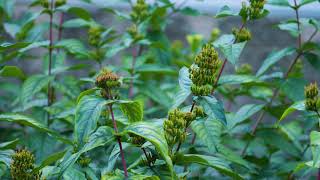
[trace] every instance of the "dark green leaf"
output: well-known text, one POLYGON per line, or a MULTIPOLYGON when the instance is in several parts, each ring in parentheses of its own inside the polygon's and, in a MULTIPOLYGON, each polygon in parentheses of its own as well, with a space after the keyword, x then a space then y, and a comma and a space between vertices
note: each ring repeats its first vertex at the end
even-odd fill
POLYGON ((15 66, 4 66, 0 71, 0 76, 7 77, 16 77, 22 79, 26 78, 25 77, 25 74, 23 72, 19 67, 15 66))
POLYGON ((131 101, 133 102, 125 103, 120 104, 120 108, 123 113, 127 116, 130 123, 141 121, 143 120, 143 107, 141 103, 137 101, 131 101))
POLYGON ((227 123, 223 106, 222 102, 218 101, 215 97, 211 96, 199 96, 197 100, 196 101, 203 107, 204 111, 208 116, 210 119, 219 120, 222 124, 226 126, 227 124, 227 123))

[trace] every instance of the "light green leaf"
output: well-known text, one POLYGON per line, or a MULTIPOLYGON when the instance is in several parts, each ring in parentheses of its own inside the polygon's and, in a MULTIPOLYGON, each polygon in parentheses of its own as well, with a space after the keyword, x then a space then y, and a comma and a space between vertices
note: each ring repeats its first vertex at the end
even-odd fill
POLYGON ((282 59, 283 57, 288 56, 294 53, 296 48, 288 47, 276 52, 272 52, 264 61, 262 65, 258 71, 256 75, 259 76, 260 76, 265 72, 273 65, 282 59))
POLYGON ((46 158, 46 159, 42 161, 40 165, 36 167, 33 171, 38 171, 45 167, 55 163, 57 161, 63 157, 66 152, 67 151, 61 151, 63 152, 59 152, 52 154, 46 158))
POLYGON ((120 108, 123 113, 123 114, 127 116, 130 123, 141 121, 143 120, 143 107, 141 103, 137 101, 131 101, 133 102, 126 103, 122 103, 120 104, 120 108))
POLYGON ((310 134, 310 142, 313 158, 313 166, 314 166, 320 163, 320 132, 314 131, 313 130, 310 134))
POLYGON ((49 46, 50 41, 46 40, 47 41, 42 41, 34 42, 23 48, 18 51, 19 53, 23 53, 29 50, 40 47, 45 47, 49 46))
POLYGON ((318 1, 316 0, 301 0, 299 6, 301 6, 312 3, 318 1))
POLYGON ((56 47, 58 48, 62 48, 66 49, 69 53, 77 55, 80 55, 84 57, 88 57, 88 51, 85 47, 82 42, 76 39, 63 39, 55 44, 56 47))
POLYGON ((1 143, 0 144, 0 150, 9 149, 15 149, 16 146, 19 141, 19 139, 16 139, 14 140, 1 143))
POLYGON ((197 100, 195 101, 198 103, 203 107, 204 111, 208 116, 208 117, 212 119, 219 120, 222 124, 226 126, 227 124, 227 123, 223 106, 222 102, 218 101, 214 96, 199 96, 197 100))
POLYGON ((16 77, 22 79, 26 78, 25 77, 25 74, 23 72, 19 67, 15 66, 4 66, 0 71, 0 76, 7 77, 16 77))
POLYGON ((242 177, 231 169, 230 165, 223 159, 217 157, 209 156, 194 154, 187 154, 183 155, 181 154, 177 159, 177 163, 183 165, 195 163, 213 168, 222 174, 226 175, 234 179, 245 179, 242 177))
POLYGON ((261 82, 261 80, 255 76, 249 75, 235 75, 231 74, 233 75, 225 75, 221 76, 218 82, 219 85, 230 84, 239 84, 255 82, 261 82))
POLYGON ((184 67, 182 67, 179 72, 179 85, 180 89, 176 95, 174 97, 174 102, 172 108, 175 108, 179 106, 188 98, 191 93, 191 86, 192 82, 189 77, 189 72, 188 68, 184 67))
POLYGON ((76 143, 77 141, 80 145, 86 143, 84 142, 88 142, 88 138, 89 136, 95 129, 101 113, 105 106, 106 105, 111 103, 115 101, 107 100, 97 96, 89 95, 90 96, 85 96, 81 99, 77 105, 75 117, 75 128, 74 132, 76 143))
POLYGON ((289 0, 268 0, 267 3, 271 5, 280 6, 284 6, 289 7, 290 5, 288 1, 289 0))
POLYGON ((236 112, 236 113, 230 122, 228 122, 229 127, 230 129, 234 127, 238 124, 242 122, 250 117, 259 111, 265 106, 263 105, 251 104, 247 104, 243 106, 236 112))
POLYGON ((303 101, 298 101, 300 102, 295 102, 295 103, 285 110, 281 117, 278 121, 277 124, 278 124, 287 116, 293 112, 297 110, 302 111, 306 110, 305 109, 305 102, 303 101))
POLYGON ((67 12, 73 14, 79 17, 80 18, 85 20, 88 21, 92 19, 90 14, 86 9, 79 7, 70 7, 70 9, 69 7, 67 11, 69 11, 67 12))
POLYGON ((65 156, 61 163, 60 163, 58 167, 60 167, 60 174, 64 173, 64 172, 76 162, 81 155, 82 154, 98 147, 103 146, 113 141, 114 139, 113 131, 112 128, 105 126, 101 126, 93 133, 89 136, 88 141, 78 152, 71 155, 67 154, 65 156))
POLYGON ((125 132, 129 132, 135 134, 144 138, 148 141, 152 143, 164 159, 165 160, 170 171, 172 175, 173 176, 174 176, 173 165, 171 159, 169 155, 169 151, 167 143, 164 136, 163 132, 160 127, 155 125, 154 123, 146 122, 135 122, 137 123, 130 124, 125 130, 125 132))
POLYGON ((12 122, 27 126, 34 128, 42 132, 44 132, 52 136, 65 143, 70 144, 74 144, 70 140, 65 138, 60 135, 55 131, 50 129, 46 126, 42 124, 38 121, 30 117, 24 115, 16 114, 0 114, 0 121, 3 121, 12 122))
POLYGON ((40 75, 34 75, 25 80, 22 86, 22 88, 20 96, 20 102, 21 102, 23 106, 37 93, 47 86, 49 82, 53 80, 54 78, 55 77, 51 76, 39 74, 40 75))
POLYGON ((94 24, 95 23, 93 23, 89 21, 88 21, 78 18, 74 19, 73 19, 65 21, 62 26, 65 28, 76 28, 85 27, 89 27, 94 24))
POLYGON ((150 73, 154 74, 157 73, 161 73, 167 75, 176 75, 176 70, 169 66, 166 66, 158 64, 145 64, 143 65, 142 65, 136 68, 135 72, 138 73, 150 73))
POLYGON ((244 48, 246 44, 246 42, 241 42, 243 43, 230 44, 232 45, 225 46, 221 46, 221 50, 224 55, 231 64, 236 65, 238 63, 240 55, 241 55, 242 51, 244 48))
POLYGON ((229 6, 226 5, 224 6, 219 10, 215 16, 216 18, 220 18, 230 16, 235 16, 238 14, 234 12, 233 12, 229 6))

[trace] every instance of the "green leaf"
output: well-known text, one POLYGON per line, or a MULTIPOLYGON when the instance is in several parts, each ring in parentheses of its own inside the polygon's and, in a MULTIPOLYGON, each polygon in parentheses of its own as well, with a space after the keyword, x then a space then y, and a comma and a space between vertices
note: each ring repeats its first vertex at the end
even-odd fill
POLYGON ((63 157, 66 152, 67 151, 61 151, 63 152, 59 152, 52 154, 44 160, 42 161, 40 165, 36 167, 33 171, 38 171, 45 167, 55 163, 55 162, 59 160, 63 157))
POLYGON ((79 17, 80 18, 85 20, 88 21, 92 19, 90 14, 86 9, 79 7, 72 7, 70 8, 66 11, 69 11, 67 12, 73 14, 79 17))
POLYGON ((82 154, 98 147, 103 146, 113 141, 114 140, 113 129, 109 127, 105 126, 101 126, 93 133, 89 136, 88 141, 78 152, 71 155, 71 156, 68 154, 67 153, 61 163, 57 166, 60 167, 60 174, 64 173, 65 171, 75 163, 82 154))
POLYGON ((220 18, 230 16, 236 16, 237 14, 233 12, 229 6, 226 5, 224 6, 219 10, 215 16, 216 18, 220 18))
POLYGON ((278 28, 282 30, 287 31, 294 37, 298 37, 299 33, 297 23, 295 22, 289 21, 291 22, 280 23, 278 26, 278 28))
POLYGON ((56 43, 55 46, 58 48, 63 48, 69 52, 70 53, 76 55, 80 55, 84 57, 88 57, 88 51, 85 47, 82 42, 76 39, 63 39, 56 43))
POLYGON ((83 20, 85 19, 75 18, 77 19, 73 19, 65 21, 62 26, 65 28, 76 28, 85 27, 89 27, 95 23, 89 21, 83 20))
POLYGON ((226 126, 227 124, 227 123, 223 106, 222 102, 218 101, 215 97, 211 96, 200 96, 196 101, 203 107, 204 111, 207 115, 208 117, 212 119, 219 120, 222 124, 226 126))
POLYGON ((157 126, 153 123, 147 122, 135 122, 137 123, 130 124, 125 130, 125 132, 129 132, 135 134, 144 138, 148 141, 152 143, 164 159, 165 160, 170 171, 172 175, 173 176, 174 176, 173 165, 171 159, 169 155, 169 151, 167 143, 164 136, 163 131, 161 131, 161 128, 157 126))
POLYGON ((73 144, 72 141, 61 136, 55 131, 50 129, 46 126, 42 124, 38 121, 30 117, 23 115, 17 114, 13 114, 10 113, 6 114, 0 114, 0 121, 3 121, 12 122, 27 126, 34 128, 42 132, 44 132, 52 136, 65 143, 69 144, 73 144))
POLYGON ((6 43, 1 43, 0 46, 0 51, 4 51, 14 49, 18 49, 23 48, 31 44, 32 43, 26 42, 20 42, 14 43, 4 42, 6 43))
POLYGON ((213 153, 217 152, 217 147, 220 142, 220 137, 222 132, 223 126, 223 125, 220 121, 210 118, 206 118, 208 119, 203 119, 197 120, 192 122, 191 125, 192 130, 196 133, 197 137, 207 146, 211 153, 213 153))
POLYGON ((23 53, 27 51, 32 49, 41 47, 45 47, 49 46, 50 41, 46 40, 47 41, 42 41, 34 42, 23 48, 18 51, 19 53, 23 53))
POLYGON ((185 7, 181 9, 180 10, 179 12, 185 15, 192 16, 198 16, 202 14, 197 10, 190 7, 185 7))
POLYGON ((94 131, 96 127, 102 111, 106 105, 111 103, 115 101, 107 100, 97 96, 89 95, 90 96, 85 96, 81 99, 77 105, 76 109, 75 120, 75 128, 74 133, 76 142, 80 144, 85 144, 83 143, 88 142, 88 138, 90 134, 94 131))
POLYGON ((0 76, 7 77, 16 77, 22 79, 26 78, 25 77, 25 74, 23 72, 19 67, 15 66, 4 66, 0 71, 0 76))
POLYGON ((262 65, 258 71, 256 75, 259 76, 260 76, 265 72, 273 65, 282 59, 283 57, 288 56, 294 53, 296 48, 288 47, 276 52, 272 52, 264 61, 262 65))
POLYGON ((318 1, 316 0, 301 0, 299 6, 301 6, 312 3, 318 1))
POLYGON ((299 78, 289 78, 282 84, 280 89, 288 98, 295 102, 300 101, 304 99, 305 99, 304 92, 304 88, 307 84, 307 82, 305 79, 299 78))
POLYGON ((237 125, 238 124, 242 122, 250 117, 261 110, 265 105, 249 104, 245 104, 247 105, 242 106, 236 113, 230 122, 228 122, 229 129, 231 129, 237 125))
POLYGON ((320 132, 314 131, 313 130, 310 134, 310 141, 311 147, 313 158, 313 166, 315 166, 319 164, 320 162, 320 132))
MULTIPOLYGON (((114 168, 117 160, 120 155, 120 148, 118 144, 115 144, 115 145, 112 151, 109 156, 108 161, 108 165, 106 169, 106 172, 110 172, 113 171, 114 168)), ((122 142, 122 149, 125 150, 128 146, 129 148, 129 145, 131 144, 122 142)))
POLYGON ((260 82, 260 81, 256 76, 248 75, 225 75, 221 76, 218 82, 219 85, 230 84, 238 84, 247 83, 256 82, 260 82))
POLYGON ((76 168, 69 168, 63 175, 63 179, 66 180, 85 180, 87 179, 85 174, 83 174, 85 173, 76 168))
POLYGON ((295 102, 295 103, 285 110, 281 117, 278 121, 277 124, 278 124, 286 117, 293 112, 297 110, 302 111, 306 110, 305 109, 305 102, 303 101, 298 101, 300 102, 295 102))
POLYGON ((191 92, 191 86, 192 82, 189 77, 189 71, 187 67, 182 67, 179 72, 179 85, 180 89, 176 95, 174 97, 174 102, 172 108, 175 108, 179 106, 190 96, 191 92))
POLYGON ((245 179, 242 177, 231 169, 230 165, 223 159, 217 157, 209 156, 194 154, 188 154, 182 155, 181 153, 181 155, 177 157, 177 163, 183 165, 194 163, 214 168, 216 170, 222 174, 226 175, 234 179, 245 179))
POLYGON ((7 0, 0 0, 0 9, 3 9, 5 13, 6 13, 9 18, 11 18, 12 17, 14 13, 15 5, 16 1, 14 0, 9 1, 7 0))
POLYGON ((16 139, 11 141, 0 143, 0 150, 9 149, 15 149, 16 146, 19 141, 19 139, 16 139))
POLYGON ((312 66, 313 68, 317 70, 316 72, 320 73, 320 59, 318 55, 313 53, 304 53, 303 55, 308 61, 312 66))
POLYGON ((289 0, 268 0, 267 3, 271 5, 280 6, 284 6, 289 7, 290 5, 288 1, 289 0))
POLYGON ((25 80, 22 86, 22 88, 20 96, 20 100, 23 106, 37 93, 47 86, 49 82, 53 80, 54 78, 53 76, 43 75, 34 75, 25 80))
POLYGON ((1 150, 0 153, 0 164, 4 163, 7 167, 11 167, 10 166, 12 160, 12 156, 14 153, 14 151, 10 149, 11 150, 1 150))
POLYGON ((221 50, 224 55, 231 64, 236 65, 238 63, 240 55, 241 55, 242 51, 244 48, 246 44, 246 42, 241 42, 243 43, 238 43, 225 46, 221 46, 221 50))
POLYGON ((145 64, 143 65, 142 65, 136 68, 136 73, 150 73, 154 74, 156 73, 160 73, 168 75, 176 75, 176 70, 169 66, 165 67, 164 65, 156 64, 145 64))
POLYGON ((141 121, 143 120, 143 107, 141 103, 137 101, 131 101, 133 102, 125 103, 120 104, 120 108, 123 113, 123 114, 127 116, 130 123, 141 121))

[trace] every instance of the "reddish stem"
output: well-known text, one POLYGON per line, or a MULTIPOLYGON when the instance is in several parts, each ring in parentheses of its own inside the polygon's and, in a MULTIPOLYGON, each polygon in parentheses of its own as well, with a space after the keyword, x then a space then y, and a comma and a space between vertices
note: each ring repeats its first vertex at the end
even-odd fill
MULTIPOLYGON (((127 167, 125 159, 123 150, 121 141, 120 137, 117 137, 117 139, 120 149, 121 158, 124 171, 125 177, 128 177, 127 167)), ((111 115, 114 128, 114 130, 117 134, 118 132, 118 130, 117 125, 115 120, 113 111, 112 107, 112 103, 111 105, 110 103, 109 108, 111 115)))
MULTIPOLYGON (((55 0, 51 0, 50 7, 51 11, 49 17, 50 17, 49 32, 49 58, 48 69, 48 73, 49 77, 51 75, 52 63, 52 58, 53 34, 53 11, 54 7, 53 2, 55 0)), ((50 106, 52 103, 53 98, 52 89, 50 82, 48 84, 47 104, 47 106, 50 106)), ((48 119, 48 124, 50 124, 50 115, 48 111, 47 115, 48 119)))

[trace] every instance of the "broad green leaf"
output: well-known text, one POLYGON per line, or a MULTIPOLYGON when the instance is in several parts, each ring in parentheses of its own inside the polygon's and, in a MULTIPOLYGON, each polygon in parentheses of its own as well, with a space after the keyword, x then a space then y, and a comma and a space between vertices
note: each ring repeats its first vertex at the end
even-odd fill
POLYGON ((69 168, 63 175, 63 179, 66 180, 85 180, 87 179, 85 174, 83 174, 85 173, 76 168, 69 168))
POLYGON ((176 95, 174 97, 174 102, 172 108, 175 108, 179 106, 188 98, 191 93, 191 86, 192 82, 189 77, 189 73, 188 68, 184 67, 182 67, 179 72, 179 85, 180 89, 176 95))
POLYGON ((170 108, 172 101, 172 99, 168 96, 167 92, 163 91, 155 90, 156 84, 152 82, 146 82, 143 87, 140 88, 141 93, 149 97, 154 101, 162 105, 163 107, 170 108))
POLYGON ((59 160, 63 157, 66 152, 67 151, 61 151, 63 152, 59 152, 52 154, 44 160, 42 161, 40 165, 35 168, 34 171, 38 171, 45 167, 55 163, 55 162, 59 160))
POLYGON ((0 150, 0 164, 4 163, 7 167, 10 167, 11 162, 12 158, 13 153, 14 155, 14 150, 9 149, 7 150, 0 150))
POLYGON ((229 62, 235 66, 238 63, 240 55, 241 55, 242 51, 244 48, 246 44, 246 42, 241 42, 243 43, 230 44, 232 45, 225 46, 221 46, 221 50, 222 52, 229 62))
POLYGON ((301 6, 312 3, 318 1, 316 0, 301 0, 299 4, 299 6, 301 6))
POLYGON ((230 129, 234 127, 238 124, 242 122, 250 117, 259 111, 265 106, 263 105, 251 104, 247 104, 243 106, 242 106, 235 114, 233 118, 232 118, 230 122, 228 122, 228 125, 230 129))
POLYGON ((190 7, 185 7, 181 9, 180 10, 179 12, 185 15, 192 16, 197 16, 202 15, 200 14, 202 13, 197 10, 190 7))
POLYGON ((9 149, 15 149, 16 146, 19 141, 19 139, 16 139, 11 141, 0 143, 0 150, 9 149))
POLYGON ((219 85, 230 84, 239 84, 255 82, 261 82, 261 80, 255 76, 249 75, 235 75, 231 74, 233 75, 225 75, 221 76, 218 82, 219 85))
POLYGON ((80 18, 85 20, 88 21, 92 19, 90 14, 86 9, 79 7, 70 7, 70 9, 69 7, 67 11, 69 11, 67 12, 73 14, 79 17, 80 18))
POLYGON ((16 34, 20 32, 21 28, 19 25, 11 23, 4 23, 3 25, 6 32, 13 38, 15 38, 16 34))
POLYGON ((264 61, 262 65, 258 71, 256 75, 259 76, 260 76, 265 72, 273 65, 282 59, 283 57, 288 56, 294 53, 296 48, 288 47, 276 52, 272 52, 264 61))
POLYGON ((225 34, 221 36, 218 39, 212 43, 214 47, 218 48, 221 47, 229 46, 233 44, 235 39, 235 36, 231 34, 225 34))
POLYGON ((67 154, 65 156, 61 163, 60 163, 58 167, 60 167, 60 174, 64 173, 64 172, 76 162, 81 155, 82 154, 91 150, 98 147, 103 146, 113 141, 114 139, 113 131, 112 128, 105 126, 101 126, 93 133, 89 136, 88 141, 79 151, 71 155, 67 154))
POLYGON ((133 101, 129 103, 122 103, 120 104, 120 108, 123 113, 123 114, 127 116, 130 123, 141 121, 143 120, 143 107, 141 103, 137 101, 133 101))
POLYGON ((215 16, 216 18, 220 18, 230 16, 235 16, 238 14, 234 12, 233 12, 229 6, 226 5, 221 8, 220 9, 215 16))
POLYGON ((130 124, 126 129, 125 127, 125 132, 129 132, 135 134, 144 138, 148 141, 152 143, 164 159, 165 160, 170 171, 172 175, 173 176, 174 176, 173 165, 171 159, 169 155, 169 151, 167 143, 164 136, 163 132, 160 127, 155 125, 154 123, 146 122, 137 122, 132 124, 130 124))
POLYGON ((83 144, 86 142, 88 142, 88 138, 90 134, 94 131, 96 127, 102 111, 106 105, 111 103, 115 101, 107 100, 97 96, 89 95, 90 96, 85 96, 81 99, 77 105, 75 117, 75 127, 74 131, 75 139, 79 144, 83 144))
POLYGON ((300 102, 295 102, 295 103, 285 110, 281 117, 278 121, 277 124, 278 124, 286 117, 293 112, 297 110, 302 111, 306 110, 305 109, 305 102, 303 101, 298 101, 300 102))
POLYGON ((87 95, 94 95, 92 94, 98 90, 98 88, 91 88, 93 89, 89 89, 84 91, 80 93, 77 99, 77 103, 79 103, 80 100, 87 95))
POLYGON ((76 28, 85 27, 89 27, 94 24, 95 23, 93 23, 89 21, 84 20, 79 18, 74 19, 68 20, 63 23, 63 27, 66 28, 76 28))
MULTIPOLYGON (((115 145, 109 156, 108 161, 108 165, 106 171, 106 172, 110 172, 113 171, 114 168, 117 160, 120 155, 120 148, 118 144, 115 144, 115 145)), ((128 147, 129 147, 130 144, 126 143, 122 143, 122 149, 124 150, 128 147)))
POLYGON ((1 43, 0 46, 0 51, 2 51, 14 49, 18 49, 23 48, 31 44, 32 43, 26 42, 18 42, 14 43, 4 42, 5 43, 1 43))
POLYGON ((222 102, 218 101, 214 96, 199 96, 197 100, 196 100, 203 108, 208 117, 212 119, 219 120, 222 124, 226 126, 227 124, 227 123, 223 106, 222 102))
POLYGON ((0 76, 7 77, 16 77, 22 79, 26 78, 25 77, 25 74, 24 73, 19 67, 15 66, 4 66, 0 71, 0 76))
POLYGON ((23 48, 18 51, 19 53, 23 53, 27 51, 32 49, 41 47, 45 47, 49 46, 49 42, 50 43, 47 39, 46 41, 42 41, 34 42, 23 48))
POLYGON ((3 9, 5 13, 6 13, 9 18, 11 18, 13 16, 15 8, 15 5, 16 1, 14 0, 9 0, 11 1, 5 0, 0 0, 0 10, 3 9))
POLYGON ((308 61, 316 71, 316 72, 320 73, 320 58, 317 54, 311 53, 304 53, 303 55, 308 61))
POLYGON ((289 0, 268 0, 267 3, 271 5, 280 6, 284 6, 289 7, 290 5, 288 1, 289 0))
POLYGON ((281 86, 281 91, 291 100, 295 102, 300 101, 305 99, 304 92, 304 88, 307 84, 307 82, 305 79, 299 78, 289 78, 285 80, 285 81, 281 86))
POLYGON ((157 73, 161 73, 167 75, 176 75, 176 70, 171 67, 158 64, 146 64, 142 65, 136 68, 135 72, 138 73, 150 73, 154 74, 157 73))
POLYGON ((291 22, 291 21, 289 22, 281 23, 278 25, 279 29, 286 31, 288 31, 293 37, 297 37, 299 33, 297 23, 295 22, 291 22))
POLYGON ((64 39, 62 40, 61 40, 55 44, 56 48, 63 48, 69 52, 69 53, 77 55, 80 55, 84 57, 88 57, 88 51, 85 47, 82 42, 76 39, 64 39))
POLYGON ((314 131, 313 130, 310 134, 310 141, 311 147, 313 158, 313 166, 314 166, 320 163, 320 132, 314 131))
POLYGON ((16 123, 34 128, 42 132, 44 132, 52 136, 65 143, 70 144, 74 144, 70 140, 65 138, 60 135, 55 131, 50 129, 46 126, 42 124, 38 121, 30 117, 24 115, 16 114, 0 114, 0 121, 4 121, 16 123))
POLYGON ((20 96, 20 102, 21 102, 23 106, 37 93, 47 86, 49 82, 53 80, 54 78, 53 76, 43 75, 34 75, 25 80, 22 86, 22 88, 20 96))
POLYGON ((214 168, 216 170, 222 174, 226 175, 234 179, 244 179, 243 177, 232 170, 229 164, 223 159, 217 157, 211 156, 202 155, 194 154, 188 154, 182 155, 182 154, 176 158, 178 159, 176 160, 178 164, 185 165, 194 163, 210 167, 214 168))
POLYGON ((217 151, 217 147, 220 142, 220 138, 223 128, 223 126, 220 121, 214 119, 208 118, 206 119, 200 119, 192 122, 191 125, 192 130, 196 133, 197 137, 207 146, 211 153, 215 153, 217 151))

